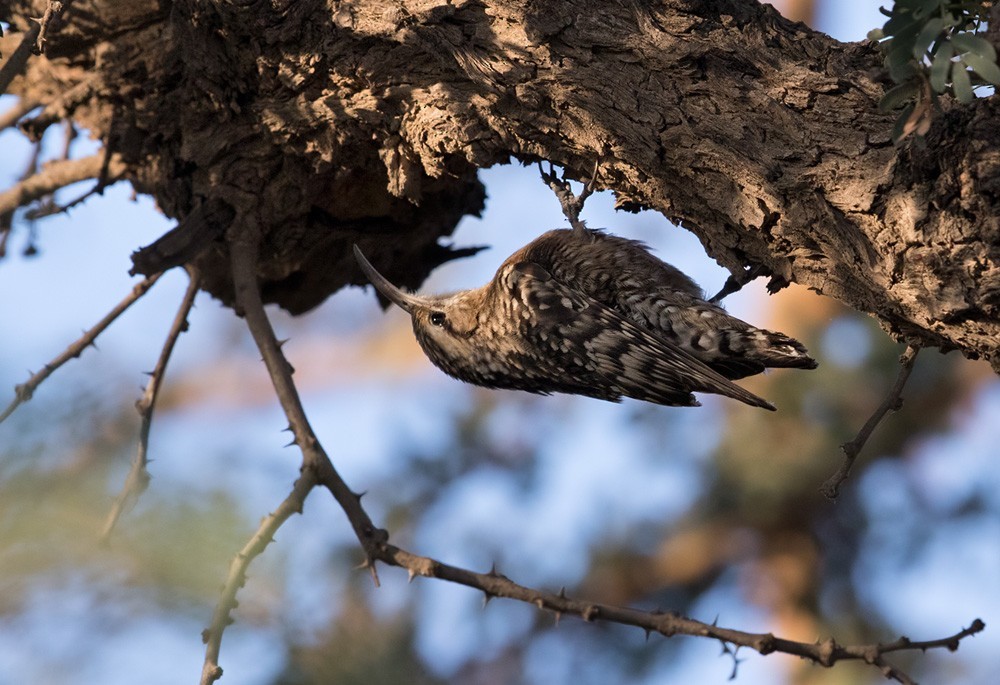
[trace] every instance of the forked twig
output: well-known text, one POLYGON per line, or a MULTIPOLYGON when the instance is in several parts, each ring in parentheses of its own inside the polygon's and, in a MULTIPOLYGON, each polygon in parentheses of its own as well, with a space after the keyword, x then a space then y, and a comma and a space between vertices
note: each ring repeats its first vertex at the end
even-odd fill
POLYGON ((582 211, 585 202, 594 191, 600 164, 600 156, 595 162, 594 169, 590 179, 585 183, 580 195, 575 195, 565 174, 560 178, 556 173, 554 165, 550 162, 548 173, 544 170, 542 162, 538 161, 538 168, 542 179, 554 193, 559 201, 563 212, 575 232, 582 233, 586 228, 584 222, 580 220, 579 216, 582 211))
POLYGON ((7 419, 19 405, 30 400, 38 386, 56 370, 71 359, 79 357, 87 347, 93 345, 96 338, 130 306, 144 295, 155 283, 161 274, 155 274, 136 284, 128 295, 95 325, 86 331, 63 352, 37 372, 31 375, 26 382, 15 386, 15 397, 0 416, 0 423, 7 419))
POLYGON ((944 639, 913 643, 904 637, 890 644, 843 646, 831 639, 818 643, 807 643, 724 628, 671 613, 649 612, 574 599, 561 592, 554 594, 523 586, 496 572, 478 573, 413 554, 388 542, 388 533, 376 527, 361 505, 361 497, 350 490, 337 471, 309 425, 292 378, 291 366, 285 359, 263 307, 255 269, 259 237, 256 228, 250 228, 230 242, 237 303, 260 350, 295 439, 303 454, 302 475, 281 510, 264 521, 252 540, 234 560, 224 594, 207 635, 209 642, 201 685, 209 685, 222 675, 218 663, 218 645, 250 559, 260 551, 291 511, 297 511, 313 486, 322 485, 329 489, 347 515, 365 553, 365 565, 373 571, 376 560, 406 569, 411 579, 420 576, 436 578, 478 589, 487 597, 504 597, 529 603, 558 615, 574 614, 588 621, 600 620, 634 626, 669 637, 678 634, 706 637, 728 644, 753 648, 762 654, 780 652, 798 656, 828 667, 841 660, 863 660, 878 667, 886 676, 906 685, 914 682, 903 671, 885 662, 884 654, 907 649, 920 650, 941 647, 955 650, 961 640, 984 629, 984 623, 977 618, 968 628, 944 639))
POLYGON ((113 529, 128 504, 135 501, 145 491, 150 479, 148 469, 148 443, 155 405, 168 363, 175 345, 181 333, 188 329, 187 317, 192 307, 200 285, 200 275, 192 266, 189 270, 189 284, 165 341, 155 367, 151 373, 142 397, 136 403, 136 408, 141 418, 140 434, 136 453, 122 489, 112 505, 101 532, 101 539, 104 543, 109 539, 113 529))
POLYGON ((845 456, 840 467, 820 488, 821 493, 829 499, 834 500, 838 497, 840 487, 848 477, 859 454, 875 429, 890 411, 898 411, 902 406, 902 392, 910 375, 920 348, 910 344, 899 358, 900 368, 895 384, 883 401, 862 427, 854 439, 840 446, 845 456))

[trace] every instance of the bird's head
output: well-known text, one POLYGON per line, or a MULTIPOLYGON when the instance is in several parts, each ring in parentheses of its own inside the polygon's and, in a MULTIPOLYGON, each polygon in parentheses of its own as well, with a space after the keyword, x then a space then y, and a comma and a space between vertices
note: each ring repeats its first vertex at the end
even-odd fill
POLYGON ((479 325, 478 315, 482 304, 482 294, 479 290, 465 291, 447 295, 420 296, 404 292, 385 279, 369 262, 355 244, 354 252, 361 269, 372 284, 384 297, 410 314, 415 335, 423 350, 435 365, 453 376, 462 377, 462 361, 469 359, 477 345, 476 332, 479 325))

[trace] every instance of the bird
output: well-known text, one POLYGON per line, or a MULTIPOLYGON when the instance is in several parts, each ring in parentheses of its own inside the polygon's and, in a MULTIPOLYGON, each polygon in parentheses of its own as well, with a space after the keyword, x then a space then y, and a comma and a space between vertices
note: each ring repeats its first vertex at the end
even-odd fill
POLYGON ((694 392, 719 394, 762 409, 775 410, 773 404, 732 382, 772 367, 811 369, 818 365, 800 342, 784 334, 757 328, 727 313, 721 306, 709 301, 688 275, 653 255, 644 243, 581 225, 548 231, 506 258, 491 281, 482 287, 443 295, 417 295, 404 292, 378 273, 356 244, 353 252, 363 273, 380 294, 410 314, 416 339, 431 362, 451 377, 480 386, 525 391, 538 394, 569 393, 615 402, 625 397, 667 406, 698 406, 694 392))

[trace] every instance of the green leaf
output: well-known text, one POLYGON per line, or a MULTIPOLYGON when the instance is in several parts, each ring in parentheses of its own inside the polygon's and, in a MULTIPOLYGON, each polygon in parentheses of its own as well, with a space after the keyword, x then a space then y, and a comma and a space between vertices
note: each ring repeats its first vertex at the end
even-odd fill
POLYGON ((944 24, 944 20, 938 17, 929 20, 924 26, 916 38, 912 50, 912 55, 916 60, 921 61, 924 57, 930 46, 943 30, 944 24))
POLYGON ((979 75, 984 79, 996 86, 1000 86, 1000 68, 995 61, 989 60, 979 54, 970 52, 962 57, 963 62, 967 64, 979 75))
POLYGON ((883 27, 884 32, 888 35, 895 37, 899 36, 905 33, 911 33, 915 35, 918 33, 923 23, 915 18, 912 13, 906 12, 904 13, 896 13, 887 21, 883 27))
POLYGON ((973 53, 985 57, 994 62, 996 62, 997 55, 994 47, 988 41, 981 37, 971 33, 964 32, 955 34, 951 37, 951 41, 960 53, 973 53))
POLYGON ((971 86, 971 80, 963 62, 960 61, 953 66, 952 73, 953 89, 956 97, 960 102, 966 104, 973 101, 974 95, 971 86))
POLYGON ((919 91, 919 83, 916 81, 910 81, 896 86, 889 90, 881 99, 878 104, 878 109, 882 112, 888 112, 902 105, 909 100, 913 99, 919 91))
POLYGON ((954 55, 954 47, 947 42, 940 45, 935 53, 930 70, 930 83, 934 91, 938 93, 944 92, 952 64, 952 58, 954 55))

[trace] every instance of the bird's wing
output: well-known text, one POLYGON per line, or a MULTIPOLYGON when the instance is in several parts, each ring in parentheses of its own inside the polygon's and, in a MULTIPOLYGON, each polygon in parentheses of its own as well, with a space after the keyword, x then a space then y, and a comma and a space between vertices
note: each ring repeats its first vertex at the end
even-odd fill
POLYGON ((536 262, 523 261, 512 264, 504 281, 514 299, 526 305, 521 313, 526 333, 539 344, 551 347, 553 352, 585 360, 592 360, 593 371, 620 394, 637 399, 669 405, 685 405, 697 404, 689 393, 697 391, 721 394, 751 405, 773 410, 773 405, 733 383, 673 343, 649 333, 624 318, 612 309, 577 291, 555 278, 536 262))

